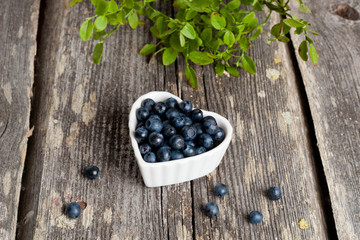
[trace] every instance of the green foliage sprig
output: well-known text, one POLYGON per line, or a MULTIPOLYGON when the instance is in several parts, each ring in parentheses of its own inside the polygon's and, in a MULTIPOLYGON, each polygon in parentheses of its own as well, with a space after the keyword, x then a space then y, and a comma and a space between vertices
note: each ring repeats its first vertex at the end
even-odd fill
MULTIPOLYGON (((88 17, 81 25, 79 33, 82 40, 87 42, 91 37, 98 42, 94 48, 93 57, 94 63, 98 64, 101 59, 105 40, 118 30, 121 25, 128 24, 134 29, 146 23, 138 17, 143 16, 155 23, 150 29, 152 34, 157 40, 156 44, 148 43, 140 51, 140 55, 156 55, 162 52, 162 61, 165 66, 174 63, 179 53, 184 56, 186 65, 185 75, 192 87, 197 89, 198 83, 194 69, 190 66, 189 61, 201 65, 205 65, 215 63, 215 70, 218 75, 222 75, 225 71, 234 76, 239 76, 239 67, 252 74, 256 74, 256 67, 252 58, 247 53, 254 40, 256 40, 263 31, 263 27, 267 22, 273 12, 278 13, 285 17, 272 27, 270 32, 272 37, 267 41, 271 42, 277 40, 283 42, 291 41, 287 36, 292 27, 295 34, 303 34, 305 39, 300 45, 298 50, 301 58, 307 62, 309 54, 314 66, 318 61, 318 55, 309 34, 319 35, 310 29, 307 21, 289 13, 289 0, 234 0, 226 3, 222 0, 176 0, 173 5, 177 9, 175 18, 155 9, 150 5, 157 0, 122 0, 118 2, 114 0, 90 0, 95 7, 96 16, 88 17), (264 11, 264 7, 269 9, 266 19, 261 23, 256 16, 256 12, 264 11), (246 11, 242 5, 247 6, 246 11)), ((299 10, 305 13, 310 13, 309 9, 303 4, 302 0, 296 0, 300 3, 299 10)), ((83 0, 73 0, 70 5, 75 5, 83 0)))

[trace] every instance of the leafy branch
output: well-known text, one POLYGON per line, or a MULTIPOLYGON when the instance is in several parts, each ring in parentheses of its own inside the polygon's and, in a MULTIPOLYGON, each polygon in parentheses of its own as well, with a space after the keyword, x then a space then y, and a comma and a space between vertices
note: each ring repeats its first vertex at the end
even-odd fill
MULTIPOLYGON (((272 36, 269 42, 276 41, 286 42, 290 40, 287 36, 293 27, 295 34, 303 34, 305 39, 300 45, 298 50, 301 58, 307 62, 309 54, 315 67, 318 61, 318 55, 309 34, 319 35, 309 28, 310 24, 306 21, 289 13, 289 0, 234 0, 226 3, 222 0, 176 0, 173 5, 177 10, 175 19, 155 9, 150 5, 157 0, 122 0, 118 3, 114 0, 107 1, 103 0, 90 0, 95 7, 95 16, 88 17, 81 25, 79 33, 82 40, 87 42, 91 37, 99 42, 94 47, 93 58, 94 63, 98 64, 101 59, 105 40, 118 30, 121 25, 127 24, 134 29, 146 23, 138 17, 143 16, 155 23, 150 29, 153 36, 159 41, 155 44, 148 43, 140 51, 140 55, 156 55, 162 52, 162 63, 166 66, 174 63, 177 58, 178 54, 182 54, 186 62, 185 75, 192 87, 197 89, 198 85, 195 70, 190 66, 189 62, 201 65, 216 63, 214 68, 216 73, 221 76, 225 71, 234 76, 239 77, 239 67, 252 74, 256 74, 256 67, 252 58, 246 54, 253 43, 263 32, 263 27, 274 12, 286 17, 272 27, 270 32, 272 36), (269 13, 264 21, 259 23, 256 13, 264 11, 265 7, 269 9, 269 13), (249 6, 245 10, 241 5, 249 6)), ((305 13, 310 13, 309 9, 303 4, 302 0, 298 0, 299 4, 299 10, 305 13)), ((73 0, 70 5, 75 5, 83 0, 73 0)))

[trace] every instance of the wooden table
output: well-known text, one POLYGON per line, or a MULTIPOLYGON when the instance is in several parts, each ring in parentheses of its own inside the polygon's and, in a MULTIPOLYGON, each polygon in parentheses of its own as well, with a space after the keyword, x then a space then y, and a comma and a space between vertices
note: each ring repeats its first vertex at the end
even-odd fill
MULTIPOLYGON (((73 239, 334 239, 360 239, 360 233, 360 136, 360 22, 345 19, 331 12, 337 2, 333 0, 304 1, 313 12, 305 17, 312 23, 313 29, 321 34, 314 43, 321 58, 316 68, 300 60, 295 50, 303 39, 291 34, 291 42, 266 44, 266 34, 260 38, 250 53, 257 65, 258 75, 250 75, 242 72, 240 78, 216 77, 211 66, 196 67, 200 88, 196 92, 187 83, 183 75, 184 63, 180 57, 176 63, 164 68, 157 59, 148 64, 145 58, 136 53, 145 43, 154 41, 146 24, 134 31, 125 26, 106 42, 102 64, 92 65, 91 55, 95 42, 81 42, 77 31, 85 16, 89 16, 92 10, 88 2, 69 8, 69 1, 4 0, 0 12, 0 37, 1 43, 0 75, 0 239, 73 239), (144 185, 129 142, 128 115, 131 104, 141 95, 152 90, 166 90, 191 101, 198 107, 220 113, 229 119, 234 128, 233 139, 219 167, 207 176, 190 182, 158 188, 148 188, 144 185), (89 204, 79 220, 71 220, 63 214, 63 207, 72 200, 83 200, 89 204), (217 201, 221 214, 215 219, 210 219, 203 214, 202 206, 209 201, 217 201), (97 165, 101 170, 101 178, 95 181, 86 180, 80 172, 88 165, 97 165), (283 191, 283 199, 271 202, 264 192, 272 185, 279 185, 283 191), (211 190, 218 183, 226 183, 230 193, 223 199, 216 199, 211 190), (249 225, 247 216, 252 209, 263 212, 264 220, 260 225, 249 225), (297 222, 304 218, 309 227, 302 230, 297 222)), ((360 12, 360 6, 356 1, 344 0, 360 12)), ((162 3, 161 8, 171 10, 168 3, 162 3)), ((269 22, 272 26, 279 17, 274 16, 269 22)))

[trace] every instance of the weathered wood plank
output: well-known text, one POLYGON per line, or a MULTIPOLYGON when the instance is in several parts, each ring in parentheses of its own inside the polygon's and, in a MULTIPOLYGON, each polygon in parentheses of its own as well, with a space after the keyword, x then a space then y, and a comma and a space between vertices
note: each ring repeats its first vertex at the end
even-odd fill
POLYGON ((30 101, 34 76, 34 59, 36 51, 36 38, 39 7, 39 1, 4 1, 0 10, 0 41, 1 43, 0 58, 0 164, 0 239, 15 239, 18 208, 22 177, 28 138, 31 134, 29 121, 30 111, 30 101))
POLYGON ((98 67, 91 62, 92 47, 96 44, 82 42, 78 36, 78 29, 84 17, 90 15, 90 4, 83 3, 69 10, 68 2, 46 1, 39 43, 40 47, 38 58, 34 124, 37 124, 27 161, 31 162, 24 179, 25 189, 22 200, 24 204, 21 210, 22 219, 27 218, 26 223, 21 225, 19 236, 24 239, 141 239, 192 238, 191 183, 161 188, 146 188, 143 183, 129 143, 128 122, 128 114, 132 103, 141 95, 149 91, 167 89, 176 93, 175 65, 166 69, 154 59, 148 66, 145 58, 137 54, 138 50, 152 38, 149 32, 149 26, 140 27, 136 32, 125 26, 106 42, 102 63, 98 67), (63 205, 78 198, 87 202, 88 206, 79 220, 68 219, 62 212, 63 205), (81 172, 87 165, 97 165, 101 170, 101 178, 95 181, 89 181, 82 176, 81 172), (32 218, 26 217, 30 211, 34 213, 32 218), (173 80, 164 82, 165 78, 173 80))
MULTIPOLYGON (((327 239, 327 230, 323 212, 321 206, 314 161, 307 133, 307 129, 302 110, 294 72, 287 45, 282 43, 274 43, 270 45, 266 43, 266 36, 262 36, 257 42, 250 55, 254 58, 258 68, 258 75, 254 76, 243 72, 240 78, 217 77, 209 66, 205 67, 203 73, 204 90, 206 98, 200 101, 202 107, 219 113, 227 117, 234 126, 234 134, 232 142, 219 168, 205 178, 193 181, 193 188, 195 227, 195 239, 327 239), (209 201, 214 201, 218 203, 221 213, 217 220, 210 220, 202 213, 202 207, 209 201), (283 198, 275 203, 267 198, 265 192, 271 185, 279 185, 283 191, 283 198), (223 183, 229 186, 229 195, 222 200, 216 198, 212 192, 214 186, 219 183, 223 183), (253 210, 260 210, 264 216, 264 222, 255 226, 248 223, 247 216, 253 210), (298 223, 301 218, 305 218, 309 225, 308 229, 304 230, 300 229, 298 223)), ((182 95, 197 94, 187 89, 183 85, 182 95)), ((273 18, 270 25, 274 24, 277 18, 273 18)))
MULTIPOLYGON (((360 36, 360 27, 359 20, 353 21, 342 18, 332 12, 339 3, 346 3, 360 12, 360 5, 354 1, 304 1, 313 13, 305 15, 312 24, 312 28, 322 36, 314 37, 316 50, 320 56, 317 67, 312 67, 310 62, 306 63, 298 58, 300 68, 310 106, 320 153, 328 186, 337 231, 339 239, 359 239, 360 235, 360 183, 359 179, 360 171, 359 161, 360 157, 360 97, 360 46, 359 42, 360 36)), ((298 46, 303 39, 295 35, 291 35, 294 45, 298 46)), ((293 9, 298 9, 294 4, 293 9)))

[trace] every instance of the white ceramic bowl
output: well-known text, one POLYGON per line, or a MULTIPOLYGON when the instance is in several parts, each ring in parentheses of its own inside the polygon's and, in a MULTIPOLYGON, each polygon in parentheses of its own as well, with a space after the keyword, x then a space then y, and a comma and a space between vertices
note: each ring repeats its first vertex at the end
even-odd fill
POLYGON ((232 127, 227 119, 215 113, 202 110, 204 116, 213 116, 216 120, 218 124, 225 131, 225 139, 215 148, 202 154, 178 160, 172 160, 167 162, 149 163, 144 161, 140 153, 138 144, 135 138, 135 131, 137 123, 136 112, 141 106, 142 101, 148 98, 152 98, 155 102, 164 101, 171 97, 175 98, 179 102, 183 101, 179 97, 167 92, 153 91, 155 92, 150 92, 138 98, 132 106, 129 117, 129 127, 130 137, 135 156, 143 178, 144 182, 147 187, 156 187, 174 184, 189 181, 206 175, 213 171, 219 164, 231 140, 233 131, 232 127))

